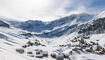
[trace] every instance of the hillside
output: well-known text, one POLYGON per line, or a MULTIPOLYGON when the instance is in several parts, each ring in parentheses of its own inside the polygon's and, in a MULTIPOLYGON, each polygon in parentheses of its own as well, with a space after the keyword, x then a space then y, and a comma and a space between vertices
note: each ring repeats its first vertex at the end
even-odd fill
POLYGON ((36 21, 31 20, 23 22, 14 21, 0 20, 0 60, 55 60, 60 56, 64 57, 64 60, 101 60, 105 59, 105 23, 105 17, 104 12, 103 12, 98 15, 94 17, 94 15, 86 14, 87 13, 78 14, 74 14, 57 20, 49 22, 44 22, 36 20, 36 21), (42 54, 46 53, 45 54, 45 55, 42 54), (48 52, 48 56, 47 54, 48 52), (62 55, 63 54, 65 55, 62 55))

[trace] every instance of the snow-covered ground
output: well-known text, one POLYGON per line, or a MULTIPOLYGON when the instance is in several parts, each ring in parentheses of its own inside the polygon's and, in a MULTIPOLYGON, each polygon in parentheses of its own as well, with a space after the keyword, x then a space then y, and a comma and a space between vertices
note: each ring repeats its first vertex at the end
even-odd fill
MULTIPOLYGON (((17 34, 21 31, 22 32, 23 30, 14 29, 10 28, 11 29, 0 27, 1 29, 0 28, 0 33, 8 37, 7 41, 6 39, 0 39, 0 60, 57 60, 50 57, 50 53, 52 53, 52 52, 60 49, 64 51, 62 52, 68 53, 70 53, 68 52, 72 49, 71 48, 65 47, 59 47, 58 45, 71 43, 70 40, 78 34, 74 33, 73 33, 65 37, 66 36, 63 36, 59 38, 51 38, 53 39, 47 38, 39 38, 35 37, 40 40, 41 40, 41 43, 43 43, 47 46, 46 47, 38 46, 34 46, 26 48, 25 51, 32 51, 35 49, 41 49, 49 52, 49 57, 47 58, 39 58, 31 57, 27 56, 26 52, 24 54, 20 54, 15 51, 17 48, 21 48, 22 45, 26 44, 26 43, 28 40, 24 38, 21 38, 23 36, 18 36, 17 34), (9 33, 13 32, 11 33, 15 35, 16 36, 13 36, 9 33), (21 37, 19 38, 17 37, 21 37)), ((73 60, 98 60, 102 59, 101 60, 105 59, 105 55, 98 55, 90 53, 80 51, 74 52, 73 51, 73 55, 69 57, 73 60)), ((86 40, 89 41, 96 41, 97 39, 101 41, 99 41, 100 45, 102 45, 104 48, 105 46, 104 46, 105 44, 105 39, 104 41, 105 37, 105 34, 95 34, 97 35, 92 35, 90 39, 86 40)), ((33 38, 30 38, 30 40, 33 40, 33 38)), ((64 59, 67 60, 69 59, 64 59)))
MULTIPOLYGON (((69 44, 74 45, 79 43, 77 42, 72 42, 72 40, 76 37, 81 36, 77 33, 78 32, 74 30, 75 32, 70 33, 70 31, 69 29, 66 33, 59 37, 47 38, 38 37, 33 34, 35 33, 39 33, 37 32, 32 32, 20 29, 15 27, 11 25, 9 25, 11 26, 7 28, 7 27, 0 26, 0 60, 57 60, 53 58, 49 55, 52 53, 56 53, 54 52, 58 53, 61 52, 67 54, 69 54, 73 47, 71 46, 65 46, 69 44), (48 51, 48 57, 39 58, 33 57, 28 56, 27 52, 33 52, 34 56, 36 56, 35 51, 37 49, 39 49, 44 51, 48 51), (41 43, 39 44, 43 44, 38 46, 30 46, 26 48, 22 48, 23 45, 27 45, 27 42, 32 41, 30 42, 35 42, 36 39, 39 40, 37 41, 41 43), (20 48, 24 49, 25 52, 22 54, 18 54, 20 53, 16 52, 16 48, 17 49, 20 48), (24 34, 25 33, 33 33, 32 37, 27 37, 20 34, 24 34), (44 45, 45 46, 41 46, 43 45, 44 45)), ((99 55, 88 52, 87 53, 84 49, 82 50, 74 51, 73 50, 72 55, 69 56, 71 60, 103 60, 105 59, 105 55, 103 54, 104 55, 99 55)), ((89 39, 85 39, 86 42, 91 42, 89 41, 97 42, 97 40, 99 40, 98 42, 100 46, 103 46, 101 47, 105 48, 105 33, 100 33, 102 34, 91 34, 89 39)), ((69 24, 69 26, 73 25, 77 23, 76 21, 78 20, 74 19, 71 23, 70 25, 68 22, 67 23, 67 24, 62 25, 62 21, 59 25, 59 21, 57 22, 57 26, 54 27, 53 28, 52 30, 48 29, 44 29, 45 33, 46 31, 49 32, 53 31, 53 33, 58 34, 59 31, 61 31, 61 33, 65 31, 64 30, 66 29, 61 27, 68 26, 69 24), (63 28, 61 30, 58 28, 63 28), (60 27, 57 27, 59 26, 60 24, 60 27)), ((97 15, 100 16, 105 17, 104 13, 99 14, 101 15, 97 15)), ((86 18, 88 18, 86 14, 85 18, 82 18, 84 20, 86 18)), ((63 59, 66 60, 70 60, 68 59, 63 59)), ((80 21, 81 19, 81 18, 79 19, 80 21)), ((56 23, 55 21, 54 23, 56 23)), ((35 28, 36 30, 36 27, 35 28)))

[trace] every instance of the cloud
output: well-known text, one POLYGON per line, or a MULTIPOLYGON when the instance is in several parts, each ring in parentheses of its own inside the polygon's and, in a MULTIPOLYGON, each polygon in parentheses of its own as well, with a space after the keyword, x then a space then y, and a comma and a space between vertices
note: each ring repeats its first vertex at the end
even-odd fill
POLYGON ((66 5, 67 5, 69 0, 58 0, 60 1, 54 0, 0 0, 0 11, 1 9, 0 13, 3 13, 1 15, 2 17, 2 15, 7 17, 19 19, 23 20, 34 19, 43 19, 41 20, 45 19, 44 20, 55 18, 59 17, 57 16, 59 15, 63 15, 66 11, 65 12, 64 7, 66 7, 66 5))
MULTIPOLYGON (((87 12, 94 11, 94 9, 100 8, 100 6, 96 7, 92 8, 94 7, 88 7, 95 1, 93 0, 0 0, 0 16, 4 16, 5 17, 17 19, 22 21, 25 20, 31 19, 36 20, 50 21, 55 19, 59 19, 58 18, 66 16, 71 14, 74 13, 87 12)), ((99 11, 101 10, 96 10, 99 11)))

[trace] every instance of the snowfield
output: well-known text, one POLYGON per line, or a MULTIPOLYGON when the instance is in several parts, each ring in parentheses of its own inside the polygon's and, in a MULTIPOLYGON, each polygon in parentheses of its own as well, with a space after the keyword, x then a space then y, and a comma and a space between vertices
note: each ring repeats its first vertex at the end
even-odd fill
MULTIPOLYGON (((7 33, 7 31, 6 32, 2 31, 4 29, 8 29, 6 30, 11 31, 13 32, 13 29, 1 28, 3 29, 1 30, 0 31, 4 32, 2 34, 6 36, 8 36, 8 38, 10 41, 7 40, 7 41, 4 39, 0 39, 0 60, 57 60, 52 58, 51 59, 50 54, 48 58, 39 58, 31 57, 27 56, 26 51, 24 54, 20 54, 15 51, 17 47, 18 48, 22 48, 20 47, 25 44, 27 40, 24 38, 23 39, 19 38, 9 35, 9 33, 12 33, 10 32, 7 33), (17 43, 12 43, 15 42, 17 43), (10 42, 11 41, 13 42, 10 42)), ((72 33, 71 35, 65 37, 65 36, 59 38, 55 38, 51 39, 45 38, 46 41, 44 41, 40 42, 46 44, 46 47, 39 46, 37 47, 38 46, 29 47, 25 50, 28 51, 33 51, 35 49, 41 49, 49 52, 49 54, 52 53, 52 52, 57 50, 58 49, 64 50, 62 51, 65 53, 70 53, 68 52, 72 49, 71 48, 65 47, 62 48, 57 46, 61 44, 66 44, 70 42, 71 43, 68 38, 69 37, 71 38, 76 35, 76 33, 72 33), (49 42, 51 43, 48 43, 49 42)), ((73 60, 98 60, 102 59, 101 60, 105 59, 105 55, 98 55, 90 53, 80 51, 74 52, 73 51, 73 55, 69 57, 73 60)), ((101 40, 99 41, 100 45, 103 45, 101 46, 105 47, 105 39, 104 41, 105 37, 105 34, 95 34, 97 35, 92 35, 90 39, 87 41, 96 41, 97 39, 101 40)), ((14 31, 20 32, 18 31, 22 31, 17 29, 14 31)), ((32 39, 33 41, 33 38, 29 38, 32 39)), ((43 38, 38 38, 41 39, 43 38)), ((67 60, 69 59, 64 59, 67 60)), ((16 35, 16 32, 15 33, 16 35)))
MULTIPOLYGON (((69 17, 70 18, 70 20, 65 20, 67 17, 60 19, 63 21, 67 21, 66 22, 62 24, 62 22, 60 23, 59 24, 60 20, 56 20, 56 21, 50 23, 49 25, 51 28, 49 29, 47 28, 45 23, 38 21, 36 23, 32 23, 33 21, 29 22, 29 21, 23 24, 27 24, 25 26, 23 29, 21 25, 16 26, 16 24, 15 25, 9 22, 8 26, 11 26, 9 27, 4 27, 6 23, 1 23, 0 30, 0 60, 58 60, 56 59, 51 57, 52 52, 53 53, 55 53, 59 56, 61 56, 60 53, 63 53, 69 55, 69 57, 64 59, 65 60, 104 60, 105 58, 105 53, 100 55, 101 54, 94 54, 94 52, 86 52, 86 49, 84 48, 81 50, 75 50, 77 51, 72 50, 76 47, 79 48, 82 46, 76 46, 80 44, 80 41, 78 40, 82 40, 81 37, 81 35, 83 39, 84 35, 87 37, 89 36, 89 38, 84 39, 85 42, 91 44, 90 42, 92 42, 97 43, 93 46, 91 46, 95 48, 92 49, 96 49, 96 47, 94 47, 95 46, 99 45, 100 46, 103 48, 105 48, 105 33, 101 33, 95 34, 91 33, 90 35, 85 35, 85 33, 83 33, 79 34, 78 31, 77 27, 79 26, 79 28, 81 27, 83 20, 88 18, 88 21, 85 21, 84 24, 85 26, 85 23, 91 20, 93 16, 87 15, 83 16, 83 14, 81 19, 80 16, 81 18, 81 14, 79 15, 74 15, 69 17), (43 50, 40 52, 47 51, 48 53, 48 57, 38 58, 36 58, 42 55, 37 55, 35 50, 43 50), (15 49, 23 49, 24 51, 24 53, 20 53, 15 49), (39 28, 43 30, 38 31, 34 30, 39 28), (72 20, 71 22, 72 18, 76 18, 73 21, 72 20), (30 27, 26 27, 28 22, 29 24, 27 25, 30 27), (76 24, 78 24, 74 27, 72 26, 76 24), (35 25, 39 25, 38 27, 34 26, 35 25), (40 25, 41 23, 43 25, 40 25), (52 24, 54 23, 55 25, 52 24), (68 26, 69 28, 66 27, 68 26), (31 25, 31 27, 29 26, 31 25), (58 27, 59 26, 61 27, 58 27), (33 28, 35 29, 32 29, 33 28), (33 31, 30 31, 31 30, 33 31), (51 37, 48 37, 49 36, 51 37), (31 54, 32 53, 34 54, 31 54)), ((102 13, 97 16, 99 16, 105 17, 105 14, 103 13, 102 13)), ((87 48, 91 47, 89 45, 89 47, 85 47, 87 48)), ((101 17, 97 17, 99 18, 101 17)), ((14 22, 16 23, 18 22, 14 22)), ((87 25, 86 27, 88 27, 87 25)))

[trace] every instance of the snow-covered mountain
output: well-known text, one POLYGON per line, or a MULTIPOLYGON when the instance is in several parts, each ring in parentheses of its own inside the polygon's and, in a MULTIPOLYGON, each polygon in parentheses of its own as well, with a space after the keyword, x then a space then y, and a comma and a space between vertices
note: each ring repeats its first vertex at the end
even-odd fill
POLYGON ((16 22, 11 22, 14 26, 22 29, 25 30, 32 32, 43 32, 45 30, 52 30, 57 27, 63 26, 64 25, 68 25, 66 26, 70 25, 68 26, 75 24, 80 24, 88 21, 92 19, 93 17, 93 15, 85 13, 80 13, 82 14, 73 14, 69 16, 59 19, 58 19, 54 21, 48 22, 44 22, 36 20, 34 21, 35 20, 24 21, 26 22, 21 22, 20 25, 15 25, 16 23, 20 24, 18 22, 14 23, 16 22))
POLYGON ((44 22, 36 20, 36 21, 31 20, 23 22, 15 21, 8 21, 4 19, 5 20, 0 20, 0 60, 57 60, 54 58, 52 58, 51 54, 53 53, 57 53, 57 55, 56 59, 59 55, 59 53, 63 53, 69 55, 69 57, 64 59, 65 60, 69 60, 70 57, 70 59, 73 60, 101 60, 105 59, 105 56, 103 52, 105 52, 104 50, 105 46, 105 12, 103 12, 98 15, 94 17, 94 15, 92 15, 84 13, 79 14, 75 14, 59 19, 58 19, 54 21, 48 22, 44 22), (44 50, 40 52, 47 51, 48 51, 48 57, 38 58, 36 57, 40 57, 43 55, 36 55, 35 52, 36 54, 35 50, 39 50, 37 49, 44 50), (15 49, 20 49, 22 51, 21 49, 25 50, 24 51, 24 53, 19 53, 17 52, 19 51, 15 49), (87 52, 87 48, 88 50, 91 46, 91 52, 87 52), (97 46, 101 47, 97 51, 97 46), (32 54, 29 54, 29 52, 32 52, 32 54), (78 48, 76 51, 75 48, 78 48), (100 55, 99 53, 97 52, 100 52, 100 55))
MULTIPOLYGON (((72 33, 72 30, 74 30, 76 26, 77 27, 79 25, 80 25, 87 22, 88 21, 90 20, 95 16, 90 14, 84 13, 80 13, 82 14, 73 14, 69 16, 59 19, 58 19, 54 21, 48 22, 44 22, 36 20, 36 21, 31 20, 23 22, 14 22, 12 21, 10 22, 11 24, 12 25, 17 28, 18 28, 32 32, 35 32, 39 34, 33 34, 39 37, 57 37, 58 36, 59 37, 65 34, 67 34, 65 33, 69 31, 69 33, 72 33)), ((24 35, 23 33, 22 35, 24 35)))

